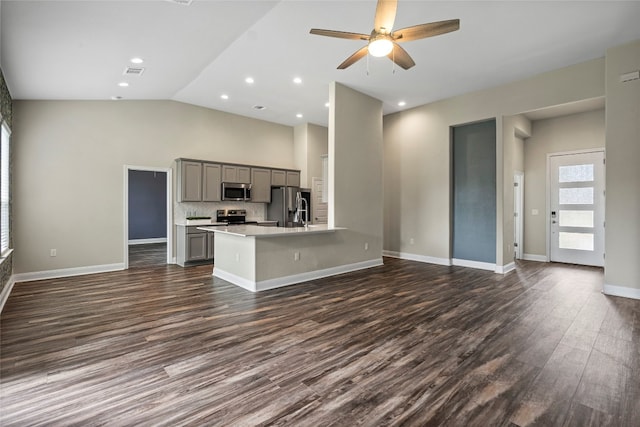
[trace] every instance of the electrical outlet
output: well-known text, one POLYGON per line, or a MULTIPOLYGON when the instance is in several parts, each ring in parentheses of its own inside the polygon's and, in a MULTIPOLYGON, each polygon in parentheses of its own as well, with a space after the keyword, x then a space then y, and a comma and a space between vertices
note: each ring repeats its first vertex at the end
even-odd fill
POLYGON ((410 238, 410 243, 412 246, 415 242, 414 238, 410 238))
POLYGON ((50 249, 50 257, 56 257, 57 255, 57 250, 55 249, 50 249))
POLYGON ((365 242, 364 245, 364 250, 367 251, 368 251, 369 247, 368 242, 365 242))
POLYGON ((295 252, 294 255, 294 261, 299 261, 300 259, 300 252, 295 252))
POLYGON ((236 262, 239 262, 240 260, 240 256, 238 252, 237 254, 236 252, 235 257, 236 262))

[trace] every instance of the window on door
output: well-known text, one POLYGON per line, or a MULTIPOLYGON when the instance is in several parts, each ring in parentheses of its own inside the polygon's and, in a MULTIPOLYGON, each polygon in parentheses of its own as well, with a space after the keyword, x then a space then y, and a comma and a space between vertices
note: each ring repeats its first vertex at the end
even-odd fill
POLYGON ((554 155, 550 157, 551 231, 550 249, 551 261, 565 262, 590 265, 603 265, 604 243, 604 152, 591 152, 559 155, 554 155))

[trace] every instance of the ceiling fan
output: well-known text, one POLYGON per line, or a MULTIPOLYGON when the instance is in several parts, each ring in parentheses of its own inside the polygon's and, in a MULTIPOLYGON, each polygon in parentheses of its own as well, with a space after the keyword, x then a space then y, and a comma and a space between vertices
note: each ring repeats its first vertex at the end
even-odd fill
POLYGON ((460 25, 459 19, 448 20, 417 25, 401 29, 396 31, 392 31, 397 9, 397 0, 378 0, 374 21, 374 28, 370 35, 357 33, 320 29, 310 29, 311 34, 347 39, 362 40, 368 41, 367 45, 358 50, 336 68, 345 69, 364 57, 368 53, 377 57, 387 56, 395 63, 406 70, 416 65, 409 54, 398 43, 421 39, 447 33, 458 30, 460 25))

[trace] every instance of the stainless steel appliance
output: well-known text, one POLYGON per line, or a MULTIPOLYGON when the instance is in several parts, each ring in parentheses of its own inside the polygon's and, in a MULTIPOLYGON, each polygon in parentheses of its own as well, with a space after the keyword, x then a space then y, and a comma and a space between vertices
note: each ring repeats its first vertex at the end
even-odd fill
POLYGON ((235 225, 254 224, 258 223, 255 221, 246 221, 246 210, 242 209, 231 209, 227 210, 216 210, 216 222, 225 223, 228 225, 235 225))
POLYGON ((251 184, 233 183, 228 183, 224 182, 222 185, 222 200, 227 201, 251 201, 251 184))
POLYGON ((311 217, 311 189, 295 187, 271 187, 271 202, 267 207, 267 219, 278 221, 278 227, 300 227, 311 222, 307 220, 311 217))

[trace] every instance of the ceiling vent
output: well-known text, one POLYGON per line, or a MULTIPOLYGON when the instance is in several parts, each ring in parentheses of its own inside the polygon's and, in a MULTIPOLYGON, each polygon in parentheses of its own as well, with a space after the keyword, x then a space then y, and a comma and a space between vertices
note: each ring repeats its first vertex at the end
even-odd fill
POLYGON ((130 66, 126 67, 123 73, 123 75, 133 75, 138 76, 142 75, 145 69, 144 67, 133 67, 130 66))
POLYGON ((187 6, 189 6, 192 2, 192 0, 166 0, 166 1, 180 5, 187 6))

